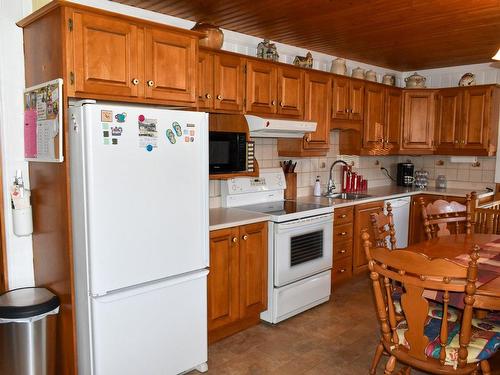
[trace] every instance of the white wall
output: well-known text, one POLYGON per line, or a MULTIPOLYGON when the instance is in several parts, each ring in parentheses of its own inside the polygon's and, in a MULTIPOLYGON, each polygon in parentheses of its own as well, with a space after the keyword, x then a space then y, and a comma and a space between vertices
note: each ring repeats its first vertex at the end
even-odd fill
POLYGON ((15 22, 31 12, 31 0, 0 0, 0 59, 0 144, 2 155, 2 165, 3 179, 6 234, 7 267, 10 289, 34 285, 33 268, 32 237, 16 237, 12 230, 11 206, 8 190, 16 169, 22 169, 24 177, 28 177, 27 164, 24 160, 23 135, 23 105, 24 71, 22 37, 22 30, 16 26, 15 22))

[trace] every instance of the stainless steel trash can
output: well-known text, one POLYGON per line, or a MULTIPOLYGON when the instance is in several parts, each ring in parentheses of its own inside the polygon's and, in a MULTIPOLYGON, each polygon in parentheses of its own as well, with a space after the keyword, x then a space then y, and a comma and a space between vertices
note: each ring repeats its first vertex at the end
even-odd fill
POLYGON ((0 295, 0 374, 11 375, 55 375, 55 357, 56 321, 59 308, 59 301, 58 297, 45 288, 19 288, 0 295))

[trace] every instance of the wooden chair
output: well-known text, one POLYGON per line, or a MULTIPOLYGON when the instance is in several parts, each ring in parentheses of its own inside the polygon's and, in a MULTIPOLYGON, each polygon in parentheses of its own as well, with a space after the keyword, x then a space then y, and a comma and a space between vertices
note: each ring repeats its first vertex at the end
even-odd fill
POLYGON ((437 200, 427 205, 422 197, 420 199, 422 217, 424 224, 424 229, 427 239, 431 239, 437 237, 464 232, 467 234, 471 234, 471 198, 470 194, 466 194, 466 204, 464 205, 454 201, 449 202, 444 200, 437 200))
POLYGON ((387 202, 387 215, 382 212, 378 213, 373 213, 369 216, 371 221, 374 235, 374 239, 377 247, 387 247, 387 242, 386 240, 388 236, 392 250, 396 249, 396 233, 395 231, 391 204, 387 202))
POLYGON ((372 248, 368 233, 364 232, 362 236, 364 250, 369 261, 369 268, 375 300, 377 315, 381 331, 381 340, 377 347, 369 374, 375 374, 382 354, 386 351, 390 356, 386 365, 384 374, 392 374, 398 361, 407 366, 405 374, 409 374, 412 368, 436 374, 476 374, 480 367, 484 375, 490 375, 491 371, 487 359, 477 360, 478 350, 475 345, 484 337, 494 337, 495 332, 488 330, 483 331, 475 326, 483 327, 480 321, 476 321, 473 331, 472 317, 477 275, 478 246, 474 246, 468 267, 446 259, 431 259, 423 254, 401 250, 390 250, 385 247, 372 248), (457 316, 452 320, 448 304, 450 292, 460 292, 465 294, 465 305, 460 324, 457 316), (439 317, 430 314, 429 301, 422 296, 425 289, 443 292, 443 306, 439 317), (394 302, 391 293, 391 282, 401 282, 403 289, 401 304, 405 319, 398 323, 394 302), (474 346, 470 347, 471 338, 474 346))
POLYGON ((496 234, 500 234, 500 199, 482 204, 480 204, 476 192, 471 192, 471 222, 473 233, 496 234))

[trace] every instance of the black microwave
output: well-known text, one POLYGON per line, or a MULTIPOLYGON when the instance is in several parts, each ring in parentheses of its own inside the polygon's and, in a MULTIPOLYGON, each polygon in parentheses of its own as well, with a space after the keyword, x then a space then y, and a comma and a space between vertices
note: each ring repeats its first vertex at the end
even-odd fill
POLYGON ((209 174, 220 174, 240 172, 254 172, 254 142, 246 141, 246 133, 230 132, 209 131, 209 174))

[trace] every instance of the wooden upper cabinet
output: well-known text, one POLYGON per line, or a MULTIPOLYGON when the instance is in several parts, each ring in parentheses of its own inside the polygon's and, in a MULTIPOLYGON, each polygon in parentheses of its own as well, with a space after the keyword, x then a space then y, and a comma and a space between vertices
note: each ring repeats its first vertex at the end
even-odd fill
POLYGON ((493 89, 489 86, 475 88, 469 87, 464 91, 463 106, 463 118, 460 145, 461 149, 476 150, 488 150, 490 121, 489 117, 490 113, 490 102, 493 89))
POLYGON ((404 92, 404 110, 401 149, 405 154, 418 153, 432 153, 433 149, 434 129, 434 91, 428 90, 408 90, 404 92))
POLYGON ((244 93, 244 59, 237 56, 218 53, 214 55, 214 93, 215 97, 214 104, 214 109, 224 111, 243 112, 244 93))
POLYGON ((188 103, 195 103, 196 99, 196 72, 197 40, 191 36, 158 29, 147 28, 145 31, 145 65, 146 97, 173 102, 188 103))
POLYGON ((75 92, 79 97, 81 93, 90 94, 97 94, 128 97, 137 97, 139 93, 139 86, 144 84, 143 79, 143 73, 139 68, 139 52, 138 29, 137 25, 127 20, 84 12, 74 12, 72 17, 73 25, 73 31, 69 35, 73 35, 74 67, 69 70, 74 70, 75 84, 75 92))
POLYGON ((299 118, 299 119, 303 118, 304 96, 304 72, 300 69, 280 66, 278 69, 278 106, 277 113, 286 117, 299 118))
POLYGON ((239 230, 235 227, 210 232, 210 271, 207 279, 208 301, 208 329, 209 331, 231 323, 239 319, 239 298, 240 262, 238 246, 239 230))
POLYGON ((397 153, 399 150, 399 146, 402 122, 403 98, 402 90, 398 88, 390 88, 386 88, 385 101, 385 147, 389 149, 389 153, 397 153))
POLYGON ((333 81, 332 102, 332 118, 336 119, 349 120, 349 96, 350 98, 349 89, 349 78, 335 77, 331 80, 333 81))
POLYGON ((261 222, 240 227, 240 253, 239 257, 240 261, 240 318, 243 318, 258 314, 267 309, 267 277, 268 279, 267 264, 268 255, 267 246, 267 222, 261 222))
POLYGON ((359 121, 363 120, 364 106, 364 86, 365 86, 364 82, 357 80, 350 80, 350 107, 349 111, 350 119, 353 120, 359 121))
POLYGON ((209 110, 213 108, 214 102, 214 57, 212 53, 206 52, 200 50, 198 58, 198 99, 197 103, 198 109, 203 110, 209 110))
POLYGON ((461 131, 460 126, 462 102, 462 90, 458 88, 453 89, 448 89, 440 90, 437 94, 436 102, 435 133, 435 137, 436 153, 446 153, 455 152, 458 147, 459 149, 461 138, 461 131))
POLYGON ((275 114, 277 110, 277 69, 275 65, 271 63, 251 60, 247 60, 246 77, 246 112, 258 114, 275 114))
POLYGON ((330 128, 331 79, 329 74, 313 72, 307 72, 305 76, 305 112, 304 119, 308 121, 317 121, 316 131, 305 137, 304 142, 304 148, 307 149, 329 148, 330 128))
POLYGON ((364 89, 365 85, 364 82, 346 77, 339 77, 337 76, 332 79, 333 83, 332 104, 332 118, 339 120, 350 120, 359 121, 363 120, 364 104, 364 89))
POLYGON ((385 88, 381 85, 367 83, 365 86, 365 95, 364 102, 365 108, 363 134, 363 148, 369 148, 375 151, 380 150, 382 154, 382 151, 385 145, 385 88))

